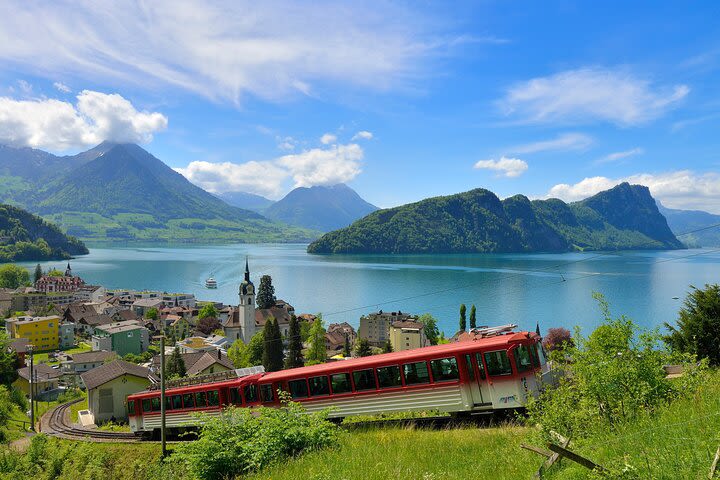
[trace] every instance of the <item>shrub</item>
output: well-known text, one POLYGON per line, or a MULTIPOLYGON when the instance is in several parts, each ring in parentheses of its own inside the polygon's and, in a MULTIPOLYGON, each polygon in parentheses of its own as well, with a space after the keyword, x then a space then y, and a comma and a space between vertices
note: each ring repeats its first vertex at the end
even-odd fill
POLYGON ((336 445, 339 441, 340 429, 328 421, 326 414, 315 413, 309 414, 298 403, 286 402, 283 408, 275 409, 262 407, 256 410, 228 408, 220 417, 211 417, 199 413, 202 423, 198 439, 192 442, 180 444, 168 461, 186 468, 195 477, 202 480, 216 480, 230 478, 263 468, 269 464, 306 452, 336 445))
POLYGON ((670 333, 665 339, 672 349, 676 351, 696 355, 700 358, 707 358, 712 366, 720 366, 720 285, 707 285, 702 290, 691 285, 691 291, 685 299, 683 308, 679 311, 677 327, 665 324, 670 333))
POLYGON ((546 351, 550 352, 558 350, 561 351, 567 347, 573 347, 574 343, 571 332, 565 328, 550 328, 547 334, 543 339, 543 346, 546 351))

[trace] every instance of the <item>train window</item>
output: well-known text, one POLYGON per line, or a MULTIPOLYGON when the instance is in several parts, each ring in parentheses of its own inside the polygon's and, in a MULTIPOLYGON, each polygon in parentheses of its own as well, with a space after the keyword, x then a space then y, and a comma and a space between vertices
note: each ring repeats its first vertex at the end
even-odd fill
POLYGON ((262 401, 265 403, 271 403, 275 400, 274 399, 273 389, 271 384, 262 384, 264 385, 260 385, 260 390, 262 401))
POLYGON ((482 358, 482 354, 480 353, 476 353, 476 359, 479 371, 480 379, 485 380, 486 378, 486 374, 484 364, 482 358))
POLYGON ((238 389, 236 388, 230 388, 229 391, 230 402, 233 404, 238 405, 242 404, 242 400, 238 389))
POLYGON ((204 408, 208 405, 207 404, 206 392, 202 391, 195 393, 195 401, 197 408, 204 408))
POLYGON ((304 379, 300 379, 296 380, 292 380, 288 382, 289 390, 291 395, 293 399, 300 398, 305 398, 308 396, 308 392, 307 381, 304 379))
POLYGON ((402 386, 399 366, 389 366, 387 367, 382 367, 377 369, 378 381, 380 388, 391 388, 398 387, 402 386))
POLYGON ((430 382, 429 374, 426 362, 417 362, 403 365, 405 380, 405 385, 410 385, 428 383, 430 382))
POLYGON ((171 410, 173 409, 172 402, 172 397, 168 396, 166 396, 165 399, 165 409, 167 410, 171 410))
POLYGON ((491 376, 512 375, 512 371, 511 364, 506 351, 502 350, 500 351, 486 352, 484 355, 488 370, 488 374, 491 376))
POLYGON ((528 347, 524 345, 518 345, 515 350, 514 354, 516 365, 518 372, 523 372, 528 370, 532 368, 532 362, 530 352, 528 347))
POLYGON ((258 401, 258 396, 257 389, 256 385, 248 385, 244 387, 243 391, 246 403, 253 403, 258 401))
POLYGON ((195 407, 194 398, 193 394, 185 394, 182 396, 183 404, 183 408, 187 409, 188 408, 193 408, 195 407))
POLYGON ((143 399, 142 402, 142 408, 143 412, 148 412, 152 410, 151 404, 151 400, 149 398, 147 399, 143 399))
POLYGON ((127 411, 129 415, 135 415, 135 404, 134 400, 129 400, 127 403, 127 411))
POLYGON ((209 406, 215 406, 219 405, 219 392, 216 390, 211 390, 207 392, 208 407, 209 406))
POLYGON ((152 411, 159 411, 161 410, 160 403, 160 398, 158 397, 155 397, 151 398, 152 411))
POLYGON ((173 409, 181 409, 182 407, 182 396, 180 395, 174 395, 172 398, 173 409))
POLYGON ((316 377, 309 378, 308 382, 311 396, 322 396, 329 395, 330 391, 329 392, 328 376, 320 376, 316 377))
POLYGON ((470 381, 475 380, 475 374, 473 364, 472 366, 471 355, 466 353, 465 358, 466 368, 468 372, 468 376, 470 381))
POLYGON ((375 377, 372 368, 367 370, 362 370, 353 372, 353 378, 355 386, 356 391, 368 390, 377 388, 375 377))
POLYGON ((532 361, 533 366, 535 367, 539 367, 540 365, 540 361, 538 355, 537 348, 536 350, 536 345, 531 345, 527 347, 530 353, 532 361))
POLYGON ((331 381, 332 391, 333 394, 338 394, 347 393, 351 392, 350 373, 341 373, 339 374, 335 374, 330 377, 331 381))
POLYGON ((448 357, 450 358, 439 359, 430 361, 434 382, 441 382, 457 380, 459 375, 456 357, 448 357))

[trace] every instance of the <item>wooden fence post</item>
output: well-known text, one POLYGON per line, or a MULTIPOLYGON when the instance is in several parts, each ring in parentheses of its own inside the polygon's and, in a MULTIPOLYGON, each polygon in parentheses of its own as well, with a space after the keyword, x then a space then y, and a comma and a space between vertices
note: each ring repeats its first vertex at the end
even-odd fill
POLYGON ((559 455, 567 458, 572 461, 581 465, 591 470, 596 470, 600 472, 605 472, 606 470, 601 466, 595 463, 590 460, 556 444, 551 443, 548 444, 548 448, 559 455))
POLYGON ((713 461, 711 466, 710 471, 708 478, 713 479, 715 475, 716 470, 718 463, 720 460, 720 447, 718 447, 713 461))

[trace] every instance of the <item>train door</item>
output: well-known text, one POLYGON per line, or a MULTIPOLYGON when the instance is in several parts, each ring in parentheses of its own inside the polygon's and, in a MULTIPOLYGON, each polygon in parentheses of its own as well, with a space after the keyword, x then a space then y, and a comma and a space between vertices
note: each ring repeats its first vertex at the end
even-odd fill
POLYGON ((469 386, 474 406, 479 406, 488 405, 492 403, 490 395, 486 372, 482 361, 481 354, 478 353, 474 362, 471 354, 464 355, 467 370, 469 378, 469 386))

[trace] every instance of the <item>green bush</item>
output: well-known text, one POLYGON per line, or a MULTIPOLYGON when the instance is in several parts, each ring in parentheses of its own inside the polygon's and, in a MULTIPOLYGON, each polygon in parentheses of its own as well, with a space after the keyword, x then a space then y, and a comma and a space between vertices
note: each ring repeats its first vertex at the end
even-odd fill
POLYGON ((283 408, 261 408, 254 410, 229 408, 220 417, 212 417, 200 414, 202 424, 197 441, 180 444, 170 458, 168 463, 185 468, 196 478, 203 480, 216 480, 230 478, 260 469, 270 464, 305 452, 337 445, 340 435, 339 427, 327 421, 327 414, 315 413, 309 414, 298 404, 288 401, 283 408))

